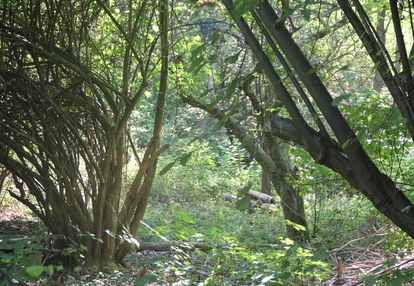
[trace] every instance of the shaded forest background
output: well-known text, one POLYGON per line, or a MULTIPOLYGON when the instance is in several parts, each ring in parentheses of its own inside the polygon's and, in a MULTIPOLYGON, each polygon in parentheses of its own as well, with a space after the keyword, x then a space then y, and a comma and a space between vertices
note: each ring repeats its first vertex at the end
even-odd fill
POLYGON ((371 285, 404 285, 413 279, 414 273, 409 266, 414 228, 413 188, 414 88, 413 74, 414 40, 413 1, 397 1, 244 1, 144 1, 62 0, 14 1, 2 0, 0 15, 0 151, 1 202, 4 212, 18 201, 25 216, 34 215, 39 221, 34 238, 5 232, 1 251, 1 273, 6 284, 32 280, 53 281, 61 277, 74 283, 87 283, 89 273, 98 280, 112 279, 95 273, 116 273, 113 279, 117 283, 191 285, 313 285, 347 282, 346 268, 362 260, 372 268, 351 275, 354 280, 371 285), (29 253, 36 263, 24 259, 29 253), (379 265, 368 264, 376 259, 379 265))

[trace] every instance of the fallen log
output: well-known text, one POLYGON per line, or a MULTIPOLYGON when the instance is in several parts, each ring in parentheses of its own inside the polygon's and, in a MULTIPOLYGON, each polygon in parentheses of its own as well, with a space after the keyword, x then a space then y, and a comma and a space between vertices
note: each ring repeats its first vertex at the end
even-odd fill
MULTIPOLYGON (((251 190, 245 193, 251 197, 251 201, 249 205, 249 209, 266 204, 275 204, 275 199, 271 196, 270 195, 255 191, 251 190)), ((224 200, 227 201, 234 202, 240 199, 236 196, 231 194, 226 193, 225 195, 224 193, 224 200)))
POLYGON ((246 193, 253 198, 257 200, 259 200, 266 203, 275 203, 275 201, 273 197, 267 194, 266 194, 259 192, 251 190, 246 193))

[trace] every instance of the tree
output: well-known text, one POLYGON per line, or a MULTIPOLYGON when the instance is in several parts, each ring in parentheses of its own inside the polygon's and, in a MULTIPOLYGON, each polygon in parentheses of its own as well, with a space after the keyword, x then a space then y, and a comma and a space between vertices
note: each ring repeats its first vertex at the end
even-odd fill
POLYGON ((1 78, 0 149, 9 151, 1 156, 0 161, 13 176, 18 192, 10 191, 11 195, 27 206, 43 221, 50 231, 67 243, 74 243, 83 254, 89 267, 100 269, 120 264, 127 253, 136 242, 135 237, 145 210, 156 170, 158 157, 168 146, 160 146, 163 118, 167 89, 169 44, 168 39, 168 0, 156 1, 117 1, 111 4, 105 1, 86 1, 46 0, 42 1, 3 1, 0 25, 1 55, 0 74, 1 78), (146 144, 139 162, 139 168, 131 185, 124 191, 123 171, 127 162, 126 154, 128 149, 128 123, 132 112, 145 94, 154 96, 156 100, 152 137, 146 144), (159 88, 154 83, 159 72, 159 88))
POLYGON ((275 108, 276 95, 270 90, 266 84, 260 82, 257 78, 261 73, 260 68, 255 67, 255 62, 249 54, 242 55, 238 48, 244 46, 241 36, 230 34, 231 29, 225 24, 220 24, 220 9, 201 6, 211 2, 200 2, 197 9, 198 22, 202 22, 201 35, 203 42, 192 51, 190 61, 190 74, 185 75, 194 79, 199 73, 207 78, 207 91, 203 94, 197 96, 187 92, 182 92, 181 97, 185 103, 205 111, 218 120, 217 127, 223 126, 239 141, 242 146, 262 168, 262 187, 269 183, 269 190, 272 185, 280 199, 288 237, 300 243, 309 240, 309 236, 303 197, 300 190, 294 188, 289 180, 292 174, 292 167, 289 163, 288 145, 283 141, 264 131, 270 123, 268 116, 270 109, 275 108), (238 75, 228 83, 228 75, 231 71, 238 75), (236 50, 231 44, 235 41, 236 50), (208 24, 209 29, 203 33, 208 24), (221 48, 227 46, 226 51, 221 48), (239 57, 244 59, 238 62, 239 57))
MULTIPOLYGON (((243 5, 244 2, 237 2, 236 9, 231 0, 222 0, 243 35, 251 50, 262 67, 270 83, 279 96, 291 118, 289 119, 274 115, 272 119, 272 132, 278 136, 292 141, 305 148, 317 163, 324 165, 339 173, 354 187, 367 197, 375 207, 409 235, 414 238, 414 209, 412 203, 394 181, 382 173, 364 149, 356 135, 336 105, 332 96, 317 73, 294 40, 291 34, 268 1, 264 0, 256 5, 243 5), (314 103, 307 106, 320 131, 316 131, 305 119, 279 75, 274 68, 269 57, 242 15, 249 11, 272 49, 272 54, 278 55, 278 59, 283 63, 285 68, 291 66, 295 74, 306 88, 314 103), (324 121, 328 124, 332 132, 327 133, 324 121), (321 114, 312 111, 313 104, 317 107, 321 114)), ((361 39, 405 120, 408 131, 414 137, 412 105, 412 98, 414 94, 412 75, 400 24, 396 1, 390 1, 391 9, 398 49, 403 67, 403 76, 396 74, 385 48, 378 40, 371 28, 372 25, 359 1, 353 1, 358 13, 354 12, 347 0, 337 0, 345 15, 353 26, 355 32, 361 39)), ((311 103, 306 94, 305 102, 311 103)))
MULTIPOLYGON (((386 8, 384 8, 378 12, 378 16, 377 23, 376 31, 378 35, 378 40, 380 40, 385 46, 386 37, 385 39, 386 34, 385 27, 385 16, 386 8)), ((381 92, 382 88, 384 85, 383 81, 379 72, 377 71, 376 70, 375 75, 373 82, 373 89, 377 91, 377 92, 381 92)))

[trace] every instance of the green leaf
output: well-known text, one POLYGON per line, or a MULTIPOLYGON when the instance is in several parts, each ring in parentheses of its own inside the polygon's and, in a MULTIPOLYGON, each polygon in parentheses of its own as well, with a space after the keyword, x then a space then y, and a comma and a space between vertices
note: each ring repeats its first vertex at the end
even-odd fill
POLYGON ((252 198, 248 195, 246 195, 236 201, 236 208, 240 211, 245 211, 249 206, 251 199, 252 198))
POLYGON ((217 54, 213 54, 208 56, 208 60, 211 62, 217 62, 218 58, 218 55, 217 54))
POLYGON ((291 227, 297 231, 306 231, 306 228, 303 226, 299 224, 293 222, 289 220, 285 220, 286 225, 290 226, 291 227))
POLYGON ((11 263, 15 257, 14 255, 7 254, 0 251, 0 263, 11 263))
POLYGON ((189 72, 192 72, 196 70, 196 69, 204 64, 204 59, 201 55, 200 57, 198 57, 191 61, 191 64, 189 68, 188 69, 189 72))
POLYGON ((311 12, 310 9, 309 9, 306 7, 305 7, 302 12, 303 15, 305 20, 309 21, 310 19, 311 12))
POLYGON ((188 153, 183 155, 180 159, 180 164, 184 166, 188 163, 188 161, 191 157, 191 156, 193 153, 193 151, 192 151, 188 153))
POLYGON ((225 59, 226 62, 232 64, 236 63, 237 59, 238 60, 240 53, 241 52, 237 52, 237 53, 225 59))
POLYGON ((351 93, 346 93, 344 94, 343 94, 333 99, 332 103, 332 107, 333 106, 337 107, 343 100, 349 99, 352 95, 351 93))
POLYGON ((40 265, 34 265, 26 268, 26 272, 30 277, 34 278, 38 278, 46 269, 44 266, 40 265))
POLYGON ((177 218, 178 219, 184 222, 191 224, 195 224, 195 220, 192 218, 191 218, 189 214, 183 211, 183 212, 178 213, 177 218))
POLYGON ((161 176, 165 174, 175 165, 176 161, 174 161, 168 164, 160 171, 159 175, 161 176))
POLYGON ((234 2, 234 8, 233 15, 236 19, 241 17, 251 9, 252 9, 259 5, 260 4, 260 0, 238 0, 234 2))
POLYGON ((150 274, 148 274, 141 277, 138 277, 135 282, 135 286, 144 286, 148 284, 148 283, 152 283, 157 281, 158 279, 156 275, 150 274))
POLYGON ((206 45, 204 44, 201 45, 192 51, 191 54, 190 61, 192 62, 198 58, 199 58, 201 53, 205 50, 206 45))
POLYGON ((246 195, 251 188, 252 186, 252 182, 250 182, 238 191, 238 195, 239 197, 242 196, 246 195))
POLYGON ((47 271, 49 275, 53 275, 55 270, 53 265, 48 265, 47 267, 47 271))
POLYGON ((193 74, 198 74, 202 68, 206 65, 206 62, 204 61, 203 60, 202 64, 201 64, 198 66, 193 70, 192 71, 193 74))
POLYGON ((338 70, 338 71, 342 71, 347 70, 349 69, 349 65, 345 65, 343 66, 339 69, 338 70))
POLYGON ((240 78, 236 78, 234 79, 227 85, 226 92, 226 97, 230 97, 235 91, 242 79, 240 78))
POLYGON ((209 37, 210 44, 214 44, 218 41, 219 37, 219 33, 216 31, 214 31, 209 37))

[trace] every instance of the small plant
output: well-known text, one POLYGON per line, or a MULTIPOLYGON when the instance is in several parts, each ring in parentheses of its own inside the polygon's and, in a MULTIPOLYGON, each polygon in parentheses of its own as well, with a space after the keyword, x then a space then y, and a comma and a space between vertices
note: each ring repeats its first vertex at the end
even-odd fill
POLYGON ((8 285, 11 283, 15 283, 27 281, 31 279, 35 279, 42 275, 45 272, 53 275, 54 269, 51 267, 44 267, 41 263, 41 255, 43 247, 42 243, 38 241, 34 241, 23 238, 22 239, 18 239, 14 242, 9 244, 10 248, 10 252, 4 252, 0 251, 0 274, 3 276, 4 284, 0 281, 0 285, 8 285))
POLYGON ((292 240, 286 239, 282 241, 284 246, 279 249, 262 249, 259 251, 250 249, 231 238, 227 238, 230 246, 228 249, 215 249, 211 259, 214 266, 209 277, 204 281, 205 285, 238 285, 247 283, 250 285, 311 285, 321 281, 328 276, 329 268, 328 264, 309 250, 294 244, 292 240))

